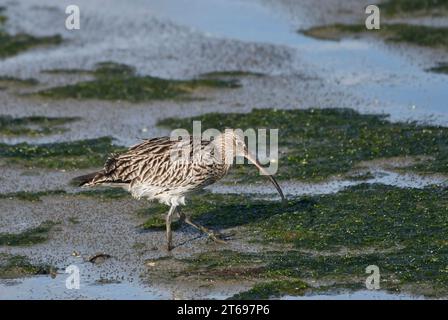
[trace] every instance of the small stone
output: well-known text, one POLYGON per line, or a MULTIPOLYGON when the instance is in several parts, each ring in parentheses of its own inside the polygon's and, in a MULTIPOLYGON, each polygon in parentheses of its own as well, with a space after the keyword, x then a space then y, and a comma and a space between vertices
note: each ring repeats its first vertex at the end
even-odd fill
POLYGON ((90 257, 88 261, 94 264, 98 264, 102 263, 106 260, 110 258, 111 258, 111 256, 107 254, 103 253, 98 253, 91 257, 90 257))

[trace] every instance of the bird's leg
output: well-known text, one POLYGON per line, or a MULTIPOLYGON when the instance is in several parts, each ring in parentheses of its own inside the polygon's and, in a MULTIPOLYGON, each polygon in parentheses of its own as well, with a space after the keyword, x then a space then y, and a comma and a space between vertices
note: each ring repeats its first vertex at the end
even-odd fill
POLYGON ((172 232, 171 228, 172 216, 176 209, 176 206, 172 205, 174 206, 171 206, 169 211, 166 217, 166 227, 167 245, 167 250, 169 251, 173 248, 172 243, 172 232))
POLYGON ((225 241, 218 238, 214 232, 201 225, 198 224, 191 221, 189 217, 184 214, 180 209, 177 209, 177 213, 180 220, 205 233, 215 242, 224 244, 226 243, 225 241))

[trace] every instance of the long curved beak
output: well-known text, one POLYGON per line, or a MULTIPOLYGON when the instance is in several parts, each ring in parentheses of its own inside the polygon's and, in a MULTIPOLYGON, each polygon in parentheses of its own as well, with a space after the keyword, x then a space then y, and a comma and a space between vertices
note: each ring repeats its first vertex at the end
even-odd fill
POLYGON ((274 177, 268 173, 266 169, 257 161, 255 157, 254 157, 248 153, 246 153, 245 157, 255 165, 262 173, 268 177, 268 178, 272 183, 275 187, 279 194, 283 202, 286 200, 284 196, 283 192, 281 188, 274 177))

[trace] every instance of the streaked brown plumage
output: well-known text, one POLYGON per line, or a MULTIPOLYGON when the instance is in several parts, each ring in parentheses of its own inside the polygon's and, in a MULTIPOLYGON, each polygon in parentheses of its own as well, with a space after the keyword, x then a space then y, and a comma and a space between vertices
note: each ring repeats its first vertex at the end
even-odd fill
MULTIPOLYGON (((132 147, 127 151, 109 158, 101 171, 77 178, 81 186, 90 187, 99 185, 120 186, 125 188, 136 198, 146 198, 150 200, 156 200, 171 207, 166 218, 168 250, 172 248, 171 222, 172 216, 176 211, 181 220, 207 233, 214 241, 220 241, 214 233, 201 226, 194 223, 178 209, 180 205, 185 205, 185 197, 189 194, 205 187, 217 181, 226 175, 232 164, 235 156, 243 156, 255 164, 263 173, 268 174, 248 151, 243 139, 237 135, 232 130, 218 136, 213 141, 195 141, 192 136, 178 141, 172 140, 168 137, 162 137, 146 140, 132 147)), ((284 196, 281 189, 273 177, 269 175, 268 176, 284 200, 284 196)))

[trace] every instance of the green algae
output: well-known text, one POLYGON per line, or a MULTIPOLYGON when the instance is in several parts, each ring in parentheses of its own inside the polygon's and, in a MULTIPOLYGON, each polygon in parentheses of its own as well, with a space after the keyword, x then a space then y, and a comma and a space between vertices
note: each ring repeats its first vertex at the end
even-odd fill
POLYGON ((202 74, 201 73, 201 77, 219 78, 224 77, 237 77, 235 78, 242 77, 250 77, 248 76, 257 77, 263 77, 264 75, 263 73, 259 73, 255 72, 238 70, 228 70, 226 71, 215 71, 202 74))
POLYGON ((297 296, 306 293, 327 291, 329 289, 347 289, 352 291, 365 289, 365 281, 368 275, 365 270, 367 266, 374 265, 379 267, 381 275, 380 289, 395 292, 407 292, 434 297, 446 296, 448 279, 447 274, 446 244, 430 246, 415 246, 388 252, 380 252, 332 253, 307 252, 296 250, 270 251, 258 253, 246 253, 227 250, 211 257, 205 262, 203 257, 206 253, 197 255, 191 258, 182 260, 189 266, 179 274, 174 274, 175 278, 187 273, 194 276, 201 276, 202 278, 227 279, 224 275, 237 275, 242 279, 248 279, 258 282, 254 287, 242 296, 237 295, 232 298, 249 299, 262 299, 287 295, 297 296), (275 285, 279 280, 284 286, 275 285), (289 285, 297 283, 302 285, 289 285))
POLYGON ((430 68, 426 71, 434 72, 437 73, 448 74, 448 63, 440 63, 437 66, 430 68))
POLYGON ((448 11, 448 0, 389 0, 379 5, 380 9, 384 11, 387 15, 391 16, 414 15, 433 15, 431 16, 446 14, 448 11))
POLYGON ((433 186, 422 189, 401 189, 396 187, 374 184, 362 184, 347 189, 336 194, 317 196, 295 200, 290 200, 285 213, 274 215, 262 221, 255 227, 266 241, 276 241, 292 243, 299 248, 319 249, 336 249, 340 246, 351 248, 369 247, 384 248, 411 246, 417 243, 430 245, 439 242, 444 243, 444 235, 448 230, 448 204, 447 200, 448 189, 444 187, 433 186), (304 200, 307 205, 297 206, 304 200))
POLYGON ((24 34, 10 35, 0 29, 0 58, 4 58, 15 55, 19 53, 39 46, 43 46, 56 45, 62 43, 62 39, 60 35, 40 37, 24 34))
POLYGON ((56 169, 75 169, 97 167, 103 166, 104 162, 111 153, 121 151, 124 149, 117 146, 112 143, 112 138, 108 137, 102 137, 102 138, 65 142, 42 144, 35 144, 23 143, 11 145, 0 143, 0 158, 4 159, 9 163, 22 165, 28 167, 34 167, 56 169))
POLYGON ((0 199, 15 199, 23 201, 38 202, 42 201, 42 197, 57 196, 79 196, 99 199, 100 200, 118 200, 126 198, 130 196, 129 192, 122 189, 116 188, 104 188, 100 189, 84 190, 74 193, 69 193, 64 190, 52 190, 32 192, 28 191, 22 191, 10 193, 0 194, 0 199))
POLYGON ((45 275, 49 274, 56 269, 48 265, 42 264, 40 265, 32 264, 27 257, 19 255, 13 255, 5 253, 0 253, 0 279, 12 279, 19 278, 27 276, 40 275, 45 275))
POLYGON ((56 45, 62 43, 62 37, 59 35, 39 37, 26 34, 21 34, 11 35, 0 29, 0 59, 15 55, 21 52, 28 50, 32 48, 43 46, 56 45))
MULTIPOLYGON (((145 230, 165 230, 166 224, 165 217, 167 213, 169 208, 167 206, 157 203, 151 203, 150 207, 148 208, 139 209, 135 214, 139 217, 145 219, 145 220, 139 227, 145 230)), ((173 221, 171 226, 174 231, 180 227, 180 223, 177 221, 173 221)))
POLYGON ((80 120, 80 118, 74 117, 50 117, 36 116, 16 118, 9 116, 0 115, 0 135, 13 136, 38 136, 56 134, 64 133, 67 130, 61 126, 69 123, 80 120))
MULTIPOLYGON (((140 227, 144 230, 165 230, 166 226, 165 217, 166 213, 165 211, 165 215, 163 214, 153 214, 148 218, 146 220, 140 227)), ((177 230, 180 226, 180 225, 179 221, 173 221, 171 225, 172 230, 177 230)))
MULTIPOLYGON (((330 283, 332 288, 362 289, 366 278, 365 267, 379 261, 371 257, 366 258, 362 255, 319 255, 319 253, 309 253, 285 248, 281 251, 243 252, 228 250, 221 250, 217 252, 201 253, 185 259, 180 259, 185 265, 184 269, 177 273, 170 270, 175 279, 186 275, 206 279, 222 280, 233 279, 237 275, 239 279, 254 281, 255 285, 249 290, 235 295, 229 299, 265 299, 284 296, 284 295, 299 296, 309 292, 315 292, 329 287, 330 283), (317 285, 309 283, 319 281, 317 285)), ((384 288, 397 290, 395 282, 391 284, 386 276, 383 280, 384 288)))
POLYGON ((47 221, 40 224, 39 226, 28 229, 20 233, 0 233, 0 246, 28 246, 38 244, 47 241, 49 236, 49 233, 52 229, 56 223, 51 221, 47 221))
POLYGON ((103 188, 101 189, 84 190, 77 193, 71 194, 74 195, 78 195, 87 197, 96 198, 102 200, 117 200, 126 198, 130 196, 129 192, 123 189, 119 188, 103 188))
POLYGON ((70 223, 75 225, 80 223, 79 219, 76 217, 69 217, 68 220, 70 223))
MULTIPOLYGON (((137 212, 137 215, 141 217, 147 217, 144 223, 139 226, 144 230, 165 230, 165 217, 167 210, 161 206, 155 206, 148 209, 142 209, 137 212)), ((177 221, 172 224, 172 229, 175 230, 180 226, 177 221)))
POLYGON ((3 14, 6 9, 5 7, 0 7, 0 27, 6 23, 7 21, 7 16, 6 16, 3 14))
MULTIPOLYGON (((346 37, 354 34, 358 34, 369 30, 366 30, 365 26, 361 25, 332 24, 334 25, 325 25, 312 27, 308 29, 304 30, 298 30, 298 32, 303 34, 307 36, 322 40, 340 40, 344 37, 346 37)), ((376 30, 371 30, 373 34, 380 31, 376 30)))
POLYGON ((63 190, 51 190, 49 191, 30 192, 24 191, 14 192, 12 193, 0 194, 0 199, 18 199, 16 200, 35 202, 40 202, 42 197, 49 196, 59 195, 63 195, 67 193, 63 190))
POLYGON ((21 52, 28 50, 32 48, 43 46, 56 45, 62 43, 62 38, 60 35, 46 36, 40 37, 22 33, 12 35, 6 32, 4 26, 7 21, 7 16, 3 14, 6 8, 2 7, 0 10, 0 59, 15 55, 21 52))
POLYGON ((308 36, 320 39, 329 40, 339 40, 345 37, 365 35, 366 36, 370 35, 382 37, 387 41, 401 43, 406 43, 424 47, 448 49, 448 27, 435 27, 419 25, 401 24, 382 24, 380 30, 367 30, 364 25, 360 25, 335 24, 333 25, 321 26, 313 27, 307 30, 301 32, 308 36))
POLYGON ((101 62, 96 65, 96 69, 93 71, 93 75, 97 77, 102 77, 106 78, 113 77, 131 77, 136 75, 136 71, 134 67, 125 64, 121 64, 109 61, 105 61, 107 62, 101 62))
POLYGON ((117 279, 110 279, 101 277, 100 279, 95 280, 95 284, 100 285, 117 284, 121 283, 121 281, 117 279))
POLYGON ((300 280, 277 280, 279 281, 274 281, 256 284, 251 289, 247 291, 241 292, 231 297, 230 299, 241 300, 247 300, 277 298, 285 295, 298 296, 303 295, 308 286, 307 284, 300 280))
POLYGON ((29 78, 23 79, 10 76, 0 76, 0 84, 11 84, 16 85, 33 86, 38 84, 39 83, 37 79, 33 78, 29 78))
POLYGON ((381 288, 395 292, 404 291, 432 296, 442 296, 448 294, 448 243, 446 236, 448 229, 448 188, 441 186, 431 186, 421 189, 408 188, 404 189, 378 184, 361 184, 333 194, 289 198, 286 206, 274 201, 245 198, 240 195, 215 195, 213 200, 209 197, 195 199, 183 210, 208 227, 242 227, 239 232, 249 241, 262 243, 271 249, 254 252, 240 252, 229 250, 210 251, 179 260, 186 264, 184 270, 174 273, 174 277, 190 276, 214 279, 233 279, 237 274, 239 278, 263 283, 248 292, 247 298, 260 294, 260 298, 293 294, 288 288, 266 283, 286 280, 285 284, 300 281, 309 285, 309 290, 318 290, 319 286, 341 288, 352 290, 365 288, 366 266, 377 265, 381 273, 381 288), (238 216, 245 216, 244 222, 238 216))
POLYGON ((375 175, 371 172, 370 171, 366 172, 357 174, 349 174, 344 177, 352 181, 363 181, 370 180, 375 178, 375 175))
MULTIPOLYGON (((334 175, 346 174, 362 161, 384 158, 412 156, 428 156, 434 158, 417 165, 413 165, 410 169, 428 173, 448 173, 448 128, 436 126, 420 125, 416 123, 393 123, 387 120, 387 115, 362 114, 350 109, 317 109, 295 110, 255 109, 246 114, 234 113, 225 114, 211 113, 186 119, 170 118, 159 121, 158 125, 173 128, 184 128, 192 132, 192 121, 197 120, 201 121, 202 129, 215 128, 222 131, 226 128, 255 129, 279 129, 279 167, 276 177, 284 180, 297 179, 311 181, 320 181, 334 175)), ((243 181, 259 181, 264 178, 258 175, 258 171, 252 166, 237 165, 231 172, 233 179, 243 181)))
POLYGON ((382 289, 397 292, 404 291, 431 296, 445 296, 448 292, 447 288, 448 278, 446 274, 447 259, 446 261, 447 246, 438 244, 430 246, 419 244, 387 253, 381 252, 333 255, 326 255, 312 254, 295 251, 269 253, 263 258, 269 261, 266 267, 268 277, 279 276, 291 278, 314 279, 324 282, 333 283, 334 287, 353 289, 360 289, 365 288, 365 282, 367 275, 365 270, 368 265, 375 265, 379 267, 381 275, 381 280, 380 284, 382 289), (427 287, 431 290, 423 289, 427 287))
POLYGON ((89 99, 118 100, 124 100, 132 102, 138 102, 154 100, 177 99, 184 99, 191 93, 199 89, 210 88, 237 88, 241 86, 236 80, 224 80, 209 78, 202 78, 187 80, 166 79, 149 76, 142 76, 138 75, 133 67, 127 65, 110 62, 104 62, 98 64, 92 74, 95 78, 94 80, 81 82, 75 84, 52 88, 37 92, 40 96, 59 99, 64 98, 89 99))
POLYGON ((42 73, 49 74, 55 74, 60 75, 58 74, 64 75, 68 74, 77 75, 82 74, 93 75, 95 71, 83 69, 71 69, 57 68, 55 69, 46 69, 41 71, 42 73))
MULTIPOLYGON (((255 199, 249 195, 214 194, 192 197, 190 203, 181 210, 198 222, 212 228, 230 228, 242 226, 248 229, 247 236, 268 243, 276 242, 286 244, 292 244, 298 248, 318 250, 336 250, 340 247, 356 249, 364 247, 386 248, 408 246, 415 242, 425 241, 429 244, 434 240, 443 241, 444 234, 448 233, 448 191, 447 187, 432 186, 421 189, 404 189, 378 184, 360 184, 346 189, 336 194, 289 198, 285 205, 278 201, 255 199)), ((159 205, 147 210, 148 214, 161 215, 167 212, 167 206, 159 205)), ((160 227, 164 226, 164 220, 160 219, 160 227)))
POLYGON ((439 48, 448 49, 448 27, 435 27, 415 25, 399 24, 394 25, 387 25, 383 28, 386 33, 391 33, 385 38, 389 41, 398 42, 402 42, 424 47, 439 48))

